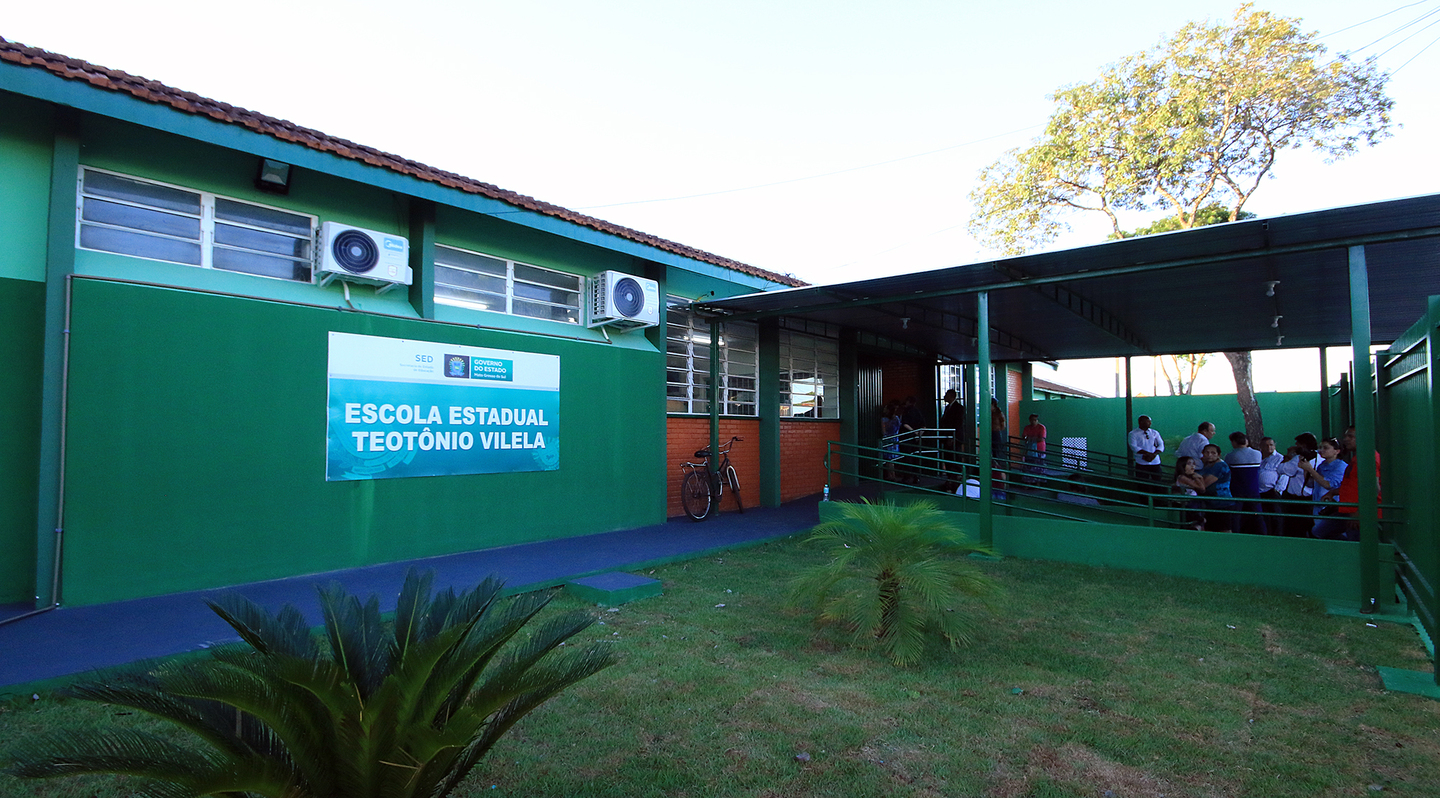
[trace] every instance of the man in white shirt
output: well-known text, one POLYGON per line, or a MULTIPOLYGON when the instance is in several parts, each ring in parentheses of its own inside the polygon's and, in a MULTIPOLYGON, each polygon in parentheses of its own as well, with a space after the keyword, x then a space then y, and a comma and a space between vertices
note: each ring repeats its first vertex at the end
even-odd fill
POLYGON ((1260 452, 1262 457, 1260 465, 1259 481, 1260 497, 1262 501, 1262 509, 1265 515, 1261 516, 1261 530, 1264 535, 1282 535, 1280 506, 1270 501, 1279 497, 1277 485, 1280 477, 1278 468, 1285 458, 1276 449, 1274 438, 1265 437, 1260 440, 1260 452))
POLYGON ((1128 437, 1129 448, 1133 453, 1135 474, 1138 480, 1160 483, 1163 481, 1161 470, 1160 454, 1164 451, 1164 443, 1159 433, 1151 428, 1151 418, 1142 414, 1137 420, 1138 428, 1129 432, 1128 437))
POLYGON ((1197 469, 1201 459, 1201 454, 1204 446, 1209 444, 1215 433, 1215 426, 1207 421, 1200 424, 1196 432, 1182 440, 1177 449, 1177 457, 1190 456, 1197 464, 1197 469))

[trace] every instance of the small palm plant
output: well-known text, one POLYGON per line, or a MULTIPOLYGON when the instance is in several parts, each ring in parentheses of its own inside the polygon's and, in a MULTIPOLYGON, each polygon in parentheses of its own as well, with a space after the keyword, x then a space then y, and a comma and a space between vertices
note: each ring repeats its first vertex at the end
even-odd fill
POLYGON ((494 577, 459 595, 448 588, 431 597, 432 575, 409 572, 404 582, 393 621, 383 621, 376 596, 363 604, 336 584, 320 589, 324 642, 312 635, 299 610, 287 605, 277 616, 238 595, 209 604, 247 644, 219 648, 207 659, 166 665, 142 675, 72 689, 81 698, 134 708, 190 731, 189 742, 133 730, 61 733, 28 741, 7 753, 6 771, 20 777, 43 778, 85 773, 126 774, 142 778, 144 796, 273 796, 277 798, 397 798, 448 796, 513 724, 550 697, 612 663, 608 646, 559 648, 595 620, 579 611, 547 620, 525 638, 517 636, 551 599, 546 593, 502 598, 502 583, 494 577))
POLYGON ((965 556, 989 551, 967 539, 954 523, 930 501, 906 505, 861 503, 840 503, 840 516, 817 526, 808 540, 828 547, 832 559, 800 574, 793 583, 794 598, 819 610, 819 619, 852 630, 854 644, 875 645, 897 664, 910 665, 921 659, 929 634, 939 633, 954 650, 968 641, 973 622, 967 599, 990 600, 999 588, 965 556))

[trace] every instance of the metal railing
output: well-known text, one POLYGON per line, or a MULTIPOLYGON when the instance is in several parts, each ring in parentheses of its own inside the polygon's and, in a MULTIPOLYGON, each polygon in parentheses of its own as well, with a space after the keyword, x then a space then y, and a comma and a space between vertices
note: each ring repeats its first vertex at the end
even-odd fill
MULTIPOLYGON (((1025 463, 1022 448, 1010 444, 1003 455, 993 458, 993 503, 1012 513, 1084 521, 1102 521, 1154 527, 1183 528, 1195 526, 1197 515, 1237 518, 1312 518, 1317 506, 1358 509, 1359 504, 1296 499, 1248 497, 1195 496, 1173 493, 1169 484, 1128 480, 1138 487, 1125 487, 1107 480, 1081 479, 1025 463)), ((942 448, 888 452, 884 449, 832 441, 828 445, 825 464, 829 473, 885 485, 897 490, 952 497, 963 502, 978 501, 979 479, 978 457, 975 453, 942 448)), ((1401 505, 1380 504, 1386 515, 1381 521, 1382 532, 1403 522, 1401 505)), ((1389 542, 1390 535, 1382 534, 1382 540, 1389 542)))

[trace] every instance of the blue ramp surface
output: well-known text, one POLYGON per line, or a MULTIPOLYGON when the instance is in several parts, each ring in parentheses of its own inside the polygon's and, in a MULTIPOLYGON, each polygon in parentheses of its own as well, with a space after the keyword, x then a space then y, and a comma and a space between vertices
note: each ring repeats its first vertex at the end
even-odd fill
MULTIPOLYGON (((382 611, 392 611, 406 571, 411 567, 435 571, 434 589, 471 587, 493 573, 513 589, 557 584, 577 576, 696 555, 701 553, 791 535, 818 523, 817 500, 812 496, 774 508, 756 508, 743 514, 725 513, 698 523, 682 518, 647 527, 227 587, 82 607, 64 607, 0 625, 0 693, 15 692, 18 686, 154 658, 198 650, 238 638, 205 604, 205 600, 235 592, 275 611, 287 603, 296 605, 311 623, 319 624, 316 586, 336 581, 357 596, 379 595, 382 611)), ((29 609, 10 607, 0 621, 29 609)))

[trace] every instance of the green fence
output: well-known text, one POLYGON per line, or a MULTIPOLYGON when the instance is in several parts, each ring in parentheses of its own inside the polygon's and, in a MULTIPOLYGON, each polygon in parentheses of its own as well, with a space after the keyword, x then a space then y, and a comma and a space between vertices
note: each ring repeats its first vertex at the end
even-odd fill
POLYGON ((1440 604, 1435 586, 1440 582, 1440 542, 1437 538, 1437 523, 1440 519, 1440 500, 1435 489, 1440 479, 1440 453, 1437 449, 1437 436, 1440 432, 1440 404, 1436 395, 1437 326, 1440 322, 1440 297, 1430 297, 1426 314, 1386 351, 1378 354, 1378 448, 1384 458, 1382 472, 1384 499, 1405 507, 1405 522, 1392 532, 1399 566, 1399 581, 1411 608, 1433 641, 1436 636, 1440 604))

